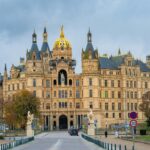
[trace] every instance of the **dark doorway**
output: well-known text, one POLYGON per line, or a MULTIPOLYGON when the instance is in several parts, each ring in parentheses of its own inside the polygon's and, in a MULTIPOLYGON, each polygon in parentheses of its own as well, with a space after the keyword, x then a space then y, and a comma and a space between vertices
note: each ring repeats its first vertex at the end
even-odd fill
POLYGON ((68 127, 68 125, 67 116, 63 115, 62 114, 59 118, 59 129, 67 129, 68 127))

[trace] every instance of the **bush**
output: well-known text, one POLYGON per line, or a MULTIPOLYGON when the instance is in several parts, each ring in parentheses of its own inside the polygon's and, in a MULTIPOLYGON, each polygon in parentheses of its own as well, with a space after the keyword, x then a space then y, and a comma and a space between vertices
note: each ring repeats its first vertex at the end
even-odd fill
POLYGON ((0 135, 0 140, 3 140, 4 138, 4 136, 2 135, 0 135))
POLYGON ((144 129, 140 130, 140 135, 146 135, 146 131, 147 130, 144 129))

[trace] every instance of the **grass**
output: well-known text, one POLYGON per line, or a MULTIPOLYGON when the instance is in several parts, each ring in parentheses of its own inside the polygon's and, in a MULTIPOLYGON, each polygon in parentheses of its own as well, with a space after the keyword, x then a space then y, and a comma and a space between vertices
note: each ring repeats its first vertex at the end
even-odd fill
POLYGON ((142 135, 144 136, 139 136, 134 139, 138 140, 143 141, 147 141, 150 142, 150 135, 142 135))

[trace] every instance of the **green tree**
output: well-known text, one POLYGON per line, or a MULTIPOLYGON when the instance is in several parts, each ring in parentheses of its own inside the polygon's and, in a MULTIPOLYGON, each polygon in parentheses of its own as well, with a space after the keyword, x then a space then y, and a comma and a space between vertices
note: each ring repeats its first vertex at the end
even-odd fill
POLYGON ((25 129, 27 120, 27 114, 29 110, 33 115, 34 113, 34 117, 39 118, 40 116, 39 108, 40 106, 40 102, 38 98, 36 97, 30 92, 26 90, 22 90, 13 95, 13 100, 6 103, 5 104, 5 121, 10 125, 17 128, 21 128, 25 129))
POLYGON ((147 126, 150 126, 150 91, 146 92, 145 94, 143 94, 142 98, 142 102, 139 107, 139 108, 143 113, 144 111, 144 114, 147 119, 147 126))

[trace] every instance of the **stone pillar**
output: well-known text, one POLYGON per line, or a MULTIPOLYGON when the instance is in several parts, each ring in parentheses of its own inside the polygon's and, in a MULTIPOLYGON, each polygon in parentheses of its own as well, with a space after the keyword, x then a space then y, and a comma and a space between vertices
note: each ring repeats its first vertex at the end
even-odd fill
POLYGON ((50 123, 51 121, 50 128, 52 132, 53 129, 53 116, 51 112, 50 123))
POLYGON ((68 129, 70 129, 70 113, 69 111, 67 116, 68 124, 68 129))

